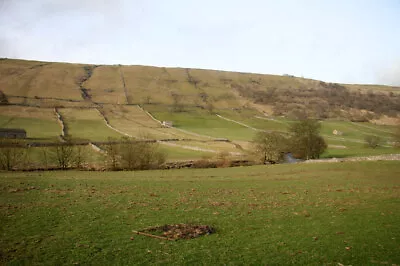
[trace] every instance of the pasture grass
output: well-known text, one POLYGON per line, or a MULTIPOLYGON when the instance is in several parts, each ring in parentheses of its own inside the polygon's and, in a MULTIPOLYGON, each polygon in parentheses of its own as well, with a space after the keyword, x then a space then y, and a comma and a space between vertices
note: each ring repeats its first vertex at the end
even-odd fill
POLYGON ((95 141, 106 141, 109 137, 113 137, 118 138, 124 135, 119 133, 108 127, 100 114, 94 109, 71 109, 65 108, 59 110, 61 114, 64 118, 64 122, 68 129, 68 134, 77 139, 83 139, 95 141))
POLYGON ((166 144, 160 144, 159 149, 160 151, 165 153, 167 162, 185 161, 190 160, 197 160, 204 157, 209 157, 215 155, 212 153, 203 151, 199 151, 191 149, 187 149, 177 146, 171 146, 167 145, 168 143, 166 144))
POLYGON ((61 127, 54 121, 32 118, 13 118, 2 116, 0 114, 0 123, 3 128, 14 128, 25 129, 27 133, 27 137, 40 140, 40 139, 47 140, 55 140, 61 133, 61 127))
POLYGON ((113 107, 107 106, 104 110, 106 116, 110 122, 112 126, 121 131, 131 136, 136 138, 159 139, 171 139, 194 138, 193 135, 188 134, 177 130, 173 128, 167 128, 163 127, 160 123, 152 119, 147 113, 137 106, 115 106, 113 107))
POLYGON ((174 127, 190 131, 199 134, 216 138, 226 138, 232 140, 250 140, 253 138, 255 131, 238 124, 220 118, 215 115, 203 110, 196 108, 187 109, 185 112, 169 112, 163 111, 157 108, 155 108, 150 111, 158 120, 164 120, 173 122, 174 127))
POLYGON ((399 193, 400 183, 400 165, 398 161, 323 164, 306 164, 261 166, 220 169, 192 169, 163 171, 111 172, 81 172, 77 171, 51 172, 2 172, 0 187, 0 258, 2 264, 56 265, 73 264, 88 265, 191 264, 219 265, 223 264, 270 265, 382 265, 400 265, 399 193), (177 223, 207 224, 217 229, 215 234, 191 240, 165 241, 133 234, 131 230, 138 230, 151 226, 177 223))
POLYGON ((0 128, 15 128, 26 129, 28 138, 47 139, 54 139, 61 134, 61 127, 56 120, 56 117, 52 109, 43 109, 32 107, 8 106, 0 106, 0 128))
POLYGON ((345 148, 346 149, 340 148, 328 147, 328 148, 321 156, 321 158, 340 158, 353 157, 372 156, 388 154, 398 154, 400 151, 398 148, 388 147, 378 147, 374 149, 361 144, 362 145, 357 145, 345 148))
POLYGON ((94 69, 91 77, 85 82, 84 81, 83 87, 89 89, 89 93, 91 97, 94 102, 106 103, 119 104, 126 104, 126 98, 123 86, 120 70, 118 66, 99 66, 94 69))

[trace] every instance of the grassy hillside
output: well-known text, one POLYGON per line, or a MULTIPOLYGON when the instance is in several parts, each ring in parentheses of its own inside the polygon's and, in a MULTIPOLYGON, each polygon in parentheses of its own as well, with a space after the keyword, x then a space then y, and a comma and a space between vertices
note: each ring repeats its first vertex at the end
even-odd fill
POLYGON ((138 139, 147 138, 160 140, 175 139, 187 142, 174 145, 161 144, 168 150, 182 149, 189 153, 201 153, 211 149, 213 154, 224 150, 234 154, 243 152, 236 144, 236 150, 232 150, 232 143, 224 148, 211 141, 206 148, 198 144, 215 139, 228 139, 241 147, 249 147, 254 134, 260 130, 287 132, 288 125, 295 119, 306 116, 322 118, 322 133, 331 146, 325 156, 343 156, 394 152, 389 147, 394 126, 398 121, 400 110, 400 88, 387 86, 334 84, 296 77, 181 68, 165 68, 145 66, 127 66, 115 65, 111 66, 57 63, 4 59, 0 63, 0 83, 1 99, 0 114, 0 127, 27 129, 28 137, 46 140, 55 140, 61 133, 61 128, 54 111, 55 107, 62 115, 69 134, 76 138, 97 141, 105 140, 109 137, 130 136, 138 139), (384 141, 384 146, 376 151, 364 147, 364 137, 371 134, 381 136, 384 141), (174 127, 163 127, 160 121, 172 121, 174 127), (366 121, 388 122, 391 125, 376 125, 366 121), (336 129, 343 132, 343 136, 335 136, 331 133, 336 129))

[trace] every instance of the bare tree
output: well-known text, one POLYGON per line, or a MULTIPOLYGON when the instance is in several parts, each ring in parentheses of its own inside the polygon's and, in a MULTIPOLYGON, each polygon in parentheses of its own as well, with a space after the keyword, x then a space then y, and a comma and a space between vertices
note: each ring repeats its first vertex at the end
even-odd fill
POLYGON ((253 146, 255 154, 261 161, 263 164, 270 163, 274 164, 282 160, 284 153, 286 150, 286 145, 287 141, 285 137, 280 134, 276 132, 267 132, 261 131, 256 134, 253 140, 253 146))
POLYGON ((0 139, 0 169, 9 171, 12 170, 16 167, 24 162, 26 158, 26 148, 22 146, 22 144, 15 140, 0 139))
POLYGON ((60 143, 57 145, 53 147, 55 158, 56 161, 59 167, 65 170, 66 169, 71 166, 74 160, 74 147, 72 143, 68 142, 66 143, 60 143))
POLYGON ((73 160, 75 167, 79 168, 83 168, 84 164, 86 163, 87 157, 86 146, 81 145, 78 145, 74 146, 74 152, 73 150, 74 156, 73 160))
POLYGON ((120 164, 119 145, 117 144, 117 140, 114 138, 109 137, 108 140, 108 141, 105 145, 105 149, 107 156, 106 164, 109 169, 113 170, 117 170, 120 168, 120 164))
POLYGON ((40 149, 40 160, 41 162, 44 166, 44 168, 48 168, 50 160, 51 157, 49 148, 47 147, 41 147, 36 149, 40 149))
POLYGON ((0 90, 0 105, 4 105, 9 103, 8 100, 7 96, 0 90))
POLYGON ((157 167, 165 162, 165 154, 158 149, 158 144, 154 141, 137 141, 131 138, 123 137, 119 149, 121 158, 122 168, 130 170, 142 170, 149 169, 157 167))
POLYGON ((176 112, 182 112, 184 109, 183 100, 183 96, 175 92, 172 92, 171 95, 173 102, 173 111, 176 112))

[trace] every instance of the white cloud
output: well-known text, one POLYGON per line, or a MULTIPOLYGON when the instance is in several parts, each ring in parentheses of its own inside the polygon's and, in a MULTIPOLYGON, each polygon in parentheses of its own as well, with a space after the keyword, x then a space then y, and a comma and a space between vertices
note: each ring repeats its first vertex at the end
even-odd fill
POLYGON ((396 86, 400 86, 400 59, 398 62, 392 65, 392 67, 386 69, 380 73, 379 74, 378 80, 382 83, 388 85, 396 86))

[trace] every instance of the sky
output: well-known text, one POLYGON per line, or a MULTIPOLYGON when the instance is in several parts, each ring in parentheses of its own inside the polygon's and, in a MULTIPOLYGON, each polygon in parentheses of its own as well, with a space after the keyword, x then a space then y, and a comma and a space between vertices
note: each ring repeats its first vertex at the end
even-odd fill
POLYGON ((170 67, 184 67, 270 74, 287 74, 331 82, 400 85, 400 0, 225 0, 15 0, 0 0, 0 57, 63 62, 103 64, 148 65, 170 67))

